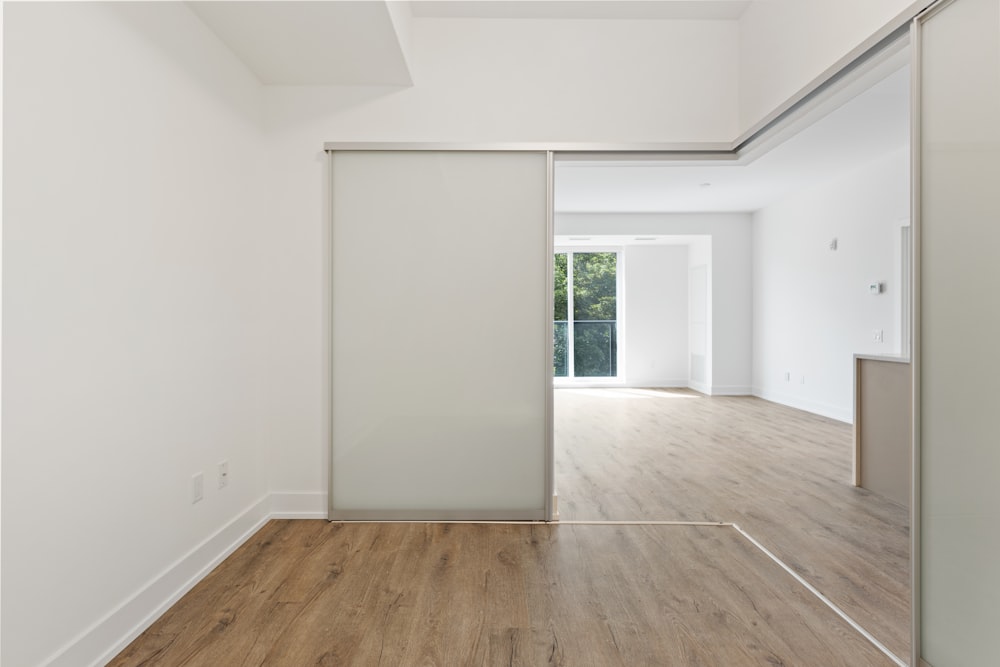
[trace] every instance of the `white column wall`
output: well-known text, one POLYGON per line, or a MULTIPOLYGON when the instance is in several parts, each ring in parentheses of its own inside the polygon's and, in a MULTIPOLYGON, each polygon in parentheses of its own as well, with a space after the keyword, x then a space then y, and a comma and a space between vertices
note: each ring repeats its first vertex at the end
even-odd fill
POLYGON ((630 386, 653 387, 688 386, 688 250, 686 245, 658 245, 654 246, 628 246, 624 247, 625 359, 624 381, 630 386))
POLYGON ((4 5, 3 284, 2 663, 8 666, 93 664, 263 517, 267 483, 262 434, 267 409, 262 384, 268 348, 263 337, 262 267, 270 261, 262 240, 264 197, 259 84, 182 3, 17 3, 4 5), (192 474, 204 473, 204 500, 192 505, 192 474), (216 463, 229 460, 229 485, 217 487, 216 463))

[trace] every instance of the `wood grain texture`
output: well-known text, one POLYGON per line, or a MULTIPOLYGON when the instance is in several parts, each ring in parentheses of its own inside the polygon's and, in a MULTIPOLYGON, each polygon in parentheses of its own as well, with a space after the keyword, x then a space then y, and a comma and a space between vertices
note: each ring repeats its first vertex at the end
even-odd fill
POLYGON ((852 426, 752 397, 707 397, 688 390, 560 389, 555 392, 556 481, 561 520, 654 520, 727 521, 739 524, 905 661, 909 653, 909 548, 908 509, 885 498, 852 485, 852 426))
MULTIPOLYGON (((323 521, 271 521, 109 664, 115 666, 510 665, 861 666, 893 664, 734 530, 728 527, 451 524, 330 524, 323 521)), ((752 398, 706 398, 688 391, 562 390, 556 392, 557 481, 563 520, 647 520, 730 521, 737 522, 903 658, 908 652, 908 535, 905 509, 850 484, 851 427, 752 398)))
POLYGON ((455 524, 338 524, 285 520, 270 522, 109 664, 115 667, 145 665, 221 666, 440 665, 564 665, 601 667, 646 665, 723 666, 763 665, 855 667, 893 664, 730 527, 455 524))

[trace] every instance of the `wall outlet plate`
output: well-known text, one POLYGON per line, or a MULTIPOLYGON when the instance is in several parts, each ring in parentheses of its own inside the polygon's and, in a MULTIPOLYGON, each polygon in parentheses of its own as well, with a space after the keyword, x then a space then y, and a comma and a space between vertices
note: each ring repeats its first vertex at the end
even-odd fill
POLYGON ((192 504, 196 503, 202 500, 204 496, 204 476, 202 472, 198 472, 192 476, 191 480, 192 504))
POLYGON ((228 460, 224 460, 219 462, 217 466, 218 476, 218 488, 223 489, 228 485, 229 475, 228 460))

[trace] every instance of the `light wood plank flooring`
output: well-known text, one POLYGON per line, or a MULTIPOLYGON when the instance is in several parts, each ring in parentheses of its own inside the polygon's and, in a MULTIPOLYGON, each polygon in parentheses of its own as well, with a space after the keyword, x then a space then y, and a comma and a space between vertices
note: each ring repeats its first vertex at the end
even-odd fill
MULTIPOLYGON (((759 665, 864 667, 893 664, 730 526, 463 524, 331 524, 324 521, 271 521, 109 664, 115 667, 145 665, 183 666, 476 665, 674 665, 720 667, 759 665)), ((562 520, 651 520, 732 521, 742 526, 904 659, 908 645, 907 536, 905 509, 849 485, 851 441, 849 426, 751 398, 706 398, 688 391, 562 390, 556 392, 557 479, 562 520)))
POLYGON ((890 666, 888 660, 731 527, 456 524, 343 524, 288 520, 270 522, 115 659, 110 665, 230 666, 439 665, 705 666, 710 667, 772 666, 835 667, 890 666))
POLYGON ((909 538, 907 509, 851 484, 852 429, 849 425, 751 397, 708 397, 686 390, 560 389, 555 392, 556 479, 561 519, 729 521, 740 525, 905 661, 909 653, 909 538))

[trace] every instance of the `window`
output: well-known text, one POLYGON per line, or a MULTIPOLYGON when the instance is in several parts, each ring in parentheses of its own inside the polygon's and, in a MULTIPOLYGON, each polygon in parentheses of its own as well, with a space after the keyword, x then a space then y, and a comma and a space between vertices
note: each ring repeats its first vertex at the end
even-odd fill
POLYGON ((591 252, 556 252, 554 259, 554 346, 553 373, 555 377, 572 378, 617 378, 618 371, 618 253, 613 251, 591 252))

